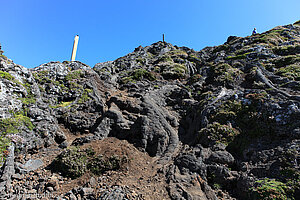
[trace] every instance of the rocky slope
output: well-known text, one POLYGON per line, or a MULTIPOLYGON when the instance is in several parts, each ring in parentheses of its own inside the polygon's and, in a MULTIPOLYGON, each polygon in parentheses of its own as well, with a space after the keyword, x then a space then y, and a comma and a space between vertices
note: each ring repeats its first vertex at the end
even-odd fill
POLYGON ((131 53, 112 62, 98 63, 92 68, 80 62, 51 62, 32 69, 27 69, 14 63, 0 52, 0 127, 1 169, 0 190, 2 199, 42 198, 49 199, 247 199, 299 199, 300 104, 300 21, 293 24, 277 27, 267 32, 242 38, 230 36, 224 45, 205 48, 199 52, 185 47, 178 47, 168 43, 158 42, 146 47, 138 47, 131 53))

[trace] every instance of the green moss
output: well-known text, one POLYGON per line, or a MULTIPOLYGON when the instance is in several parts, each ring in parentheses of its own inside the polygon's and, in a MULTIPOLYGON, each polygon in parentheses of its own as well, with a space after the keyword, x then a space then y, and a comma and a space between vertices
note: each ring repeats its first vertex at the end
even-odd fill
POLYGON ((78 101, 78 104, 82 104, 86 102, 90 99, 92 98, 88 97, 90 96, 88 95, 94 91, 91 89, 84 89, 84 90, 81 96, 78 101))
POLYGON ((136 59, 136 62, 140 63, 141 65, 145 65, 146 63, 146 59, 139 57, 136 59))
POLYGON ((48 107, 53 108, 66 107, 67 107, 74 101, 69 101, 71 102, 62 102, 59 104, 52 106, 51 105, 48 107))
POLYGON ((173 62, 173 60, 170 55, 165 54, 163 55, 162 56, 158 58, 158 62, 173 62))
POLYGON ((288 45, 286 46, 277 46, 273 48, 272 47, 272 51, 276 54, 280 55, 284 55, 297 54, 299 51, 300 53, 300 46, 294 45, 288 45))
POLYGON ((228 84, 228 85, 236 83, 239 79, 240 77, 243 73, 242 71, 236 68, 231 67, 230 65, 226 63, 223 63, 212 67, 214 79, 214 81, 224 84, 228 84))
POLYGON ((23 79, 24 84, 23 82, 22 86, 25 87, 26 91, 27 91, 27 95, 25 97, 21 98, 18 99, 21 100, 23 104, 27 105, 36 103, 36 98, 32 91, 31 85, 25 80, 27 79, 23 79))
POLYGON ((146 70, 141 68, 142 69, 137 69, 128 73, 129 75, 125 77, 123 77, 121 81, 124 85, 125 84, 129 82, 131 82, 135 83, 135 81, 140 81, 144 79, 146 79, 152 81, 156 80, 156 77, 153 75, 154 74, 146 70))
POLYGON ((264 178, 266 179, 256 181, 256 185, 253 187, 249 189, 250 197, 250 199, 257 200, 255 199, 270 200, 282 200, 295 199, 292 195, 291 189, 288 186, 288 185, 282 182, 272 179, 264 178))
POLYGON ((76 80, 79 79, 84 76, 84 75, 81 70, 74 70, 76 71, 72 71, 65 76, 65 80, 68 81, 76 80))
POLYGON ((8 153, 7 149, 11 144, 11 140, 5 136, 1 135, 0 138, 0 165, 1 167, 4 163, 6 159, 8 153))
POLYGON ((54 170, 60 171, 63 175, 68 177, 75 178, 82 176, 87 170, 87 160, 88 158, 86 152, 80 150, 79 148, 75 147, 71 147, 64 151, 56 158, 52 164, 54 170))
POLYGON ((276 67, 278 68, 293 64, 297 62, 300 62, 300 56, 298 55, 287 55, 289 56, 285 56, 278 58, 280 59, 276 59, 272 60, 272 62, 275 66, 276 67))
POLYGON ((19 132, 21 127, 24 126, 28 128, 29 130, 33 130, 34 126, 31 121, 29 117, 25 116, 27 115, 23 113, 25 112, 16 112, 18 113, 13 113, 13 117, 11 118, 0 119, 0 132, 2 132, 2 135, 18 133, 19 132))
POLYGON ((52 169, 55 171, 61 172, 64 176, 73 178, 77 178, 81 176, 88 171, 89 171, 96 175, 100 175, 106 171, 113 170, 118 170, 121 166, 126 160, 124 156, 121 160, 118 156, 114 155, 107 157, 100 154, 97 155, 93 148, 90 147, 86 149, 81 149, 77 147, 70 147, 64 151, 55 159, 51 165, 52 169))
POLYGON ((132 76, 134 80, 142 80, 143 78, 147 79, 151 81, 154 81, 156 79, 155 76, 146 70, 144 69, 137 69, 136 71, 135 69, 131 75, 132 76))
POLYGON ((88 165, 88 169, 93 173, 97 175, 101 175, 102 174, 106 171, 113 170, 117 170, 119 169, 121 164, 121 159, 120 161, 119 157, 114 155, 108 158, 104 158, 102 155, 98 155, 97 157, 90 161, 88 165))
POLYGON ((227 51, 230 47, 230 45, 226 44, 222 44, 224 45, 220 45, 216 47, 213 51, 213 53, 219 52, 222 51, 227 51))
POLYGON ((245 59, 247 56, 248 55, 252 52, 247 52, 249 53, 240 54, 233 56, 229 56, 224 59, 226 60, 232 60, 245 59))
POLYGON ((7 60, 9 59, 4 55, 2 55, 3 51, 0 55, 0 58, 4 58, 2 59, 7 60))
POLYGON ((32 73, 37 83, 42 84, 48 83, 52 81, 47 77, 49 73, 49 71, 47 70, 42 70, 44 71, 40 71, 34 72, 32 73))
POLYGON ((185 74, 187 70, 186 66, 182 64, 176 63, 164 63, 164 65, 161 65, 161 69, 163 77, 166 79, 173 79, 184 78, 185 74))
POLYGON ((300 81, 300 65, 298 64, 293 64, 295 65, 291 65, 284 67, 282 67, 277 70, 275 74, 282 76, 284 76, 292 80, 299 81, 300 81))
POLYGON ((15 78, 10 74, 8 72, 0 71, 0 77, 6 79, 10 81, 15 81, 15 78))
POLYGON ((255 36, 254 42, 265 43, 271 45, 278 45, 279 43, 287 41, 287 38, 286 38, 281 34, 286 30, 282 28, 280 29, 273 29, 262 34, 257 34, 259 35, 255 36))
POLYGON ((28 98, 19 98, 19 101, 20 99, 22 103, 26 105, 32 104, 36 103, 36 98, 32 97, 28 98))
POLYGON ((226 145, 227 145, 231 142, 232 142, 235 137, 241 133, 238 130, 231 127, 227 125, 221 125, 221 124, 217 122, 213 122, 215 123, 210 124, 205 128, 201 129, 199 133, 198 134, 198 141, 203 144, 206 145, 208 145, 212 143, 222 143, 226 145))
POLYGON ((134 81, 132 77, 123 77, 121 81, 122 84, 132 83, 136 83, 135 79, 134 81))

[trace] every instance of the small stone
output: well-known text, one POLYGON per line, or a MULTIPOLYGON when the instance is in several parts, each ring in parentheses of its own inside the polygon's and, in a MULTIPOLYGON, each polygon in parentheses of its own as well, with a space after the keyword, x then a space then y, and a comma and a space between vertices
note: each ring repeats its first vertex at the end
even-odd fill
POLYGON ((47 187, 47 190, 50 192, 54 192, 54 188, 52 187, 47 187))
POLYGON ((59 182, 57 178, 58 177, 52 176, 48 182, 47 186, 50 187, 52 187, 56 190, 60 189, 59 188, 59 182))
POLYGON ((18 173, 12 175, 12 179, 21 180, 25 177, 24 176, 18 173))
POLYGON ((91 177, 90 180, 90 184, 92 187, 96 186, 97 182, 95 178, 93 177, 91 177))
POLYGON ((39 159, 37 160, 30 160, 32 159, 28 160, 25 164, 26 165, 21 165, 20 167, 24 169, 28 172, 33 171, 44 165, 43 161, 39 159))
POLYGON ((79 193, 84 196, 87 196, 93 194, 94 190, 92 188, 88 188, 84 187, 86 188, 80 188, 79 193))

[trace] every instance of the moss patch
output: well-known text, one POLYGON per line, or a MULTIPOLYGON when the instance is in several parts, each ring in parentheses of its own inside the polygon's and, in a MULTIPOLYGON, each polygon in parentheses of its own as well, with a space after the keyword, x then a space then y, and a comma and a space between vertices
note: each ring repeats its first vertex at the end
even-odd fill
POLYGON ((289 56, 280 57, 279 59, 275 59, 271 61, 275 66, 277 68, 283 67, 289 65, 293 64, 297 62, 300 62, 300 56, 298 55, 287 55, 289 56))
POLYGON ((25 115, 24 116, 24 112, 16 112, 18 113, 14 113, 12 118, 10 118, 0 119, 0 130, 2 134, 2 135, 18 133, 19 132, 21 127, 24 126, 28 128, 29 130, 33 130, 34 126, 31 122, 30 118, 25 115))
POLYGON ((141 68, 142 69, 137 69, 128 73, 128 76, 123 77, 121 80, 122 83, 125 84, 130 82, 135 83, 135 81, 140 81, 144 79, 146 79, 150 81, 152 81, 156 80, 156 78, 153 73, 150 72, 146 70, 141 68))
POLYGON ((224 59, 226 60, 232 60, 245 59, 247 56, 248 55, 252 52, 247 52, 249 53, 239 54, 238 54, 234 56, 229 56, 224 59))
POLYGON ((83 77, 84 77, 84 75, 82 71, 80 70, 74 70, 76 71, 72 71, 65 76, 65 80, 68 81, 79 79, 83 77))
POLYGON ((239 81, 240 78, 243 73, 242 71, 236 68, 231 67, 230 65, 226 63, 223 63, 212 67, 213 74, 214 80, 212 81, 217 82, 222 84, 226 84, 229 86, 234 84, 239 81))
POLYGON ((122 163, 122 159, 115 155, 109 156, 111 157, 106 157, 100 154, 96 155, 94 150, 92 148, 82 149, 78 147, 70 147, 64 151, 52 162, 51 166, 52 170, 56 171, 61 172, 64 176, 72 178, 77 178, 81 176, 88 171, 89 171, 96 175, 100 175, 106 171, 113 170, 117 170, 121 167, 122 163))
POLYGON ((259 43, 264 43, 268 44, 272 46, 273 45, 277 45, 283 42, 287 41, 287 39, 283 34, 285 30, 286 29, 280 28, 277 28, 273 29, 264 33, 254 36, 254 42, 259 43))
POLYGON ((284 76, 292 80, 299 81, 300 81, 300 64, 298 65, 299 64, 294 64, 292 65, 291 65, 284 67, 278 69, 275 74, 282 76, 284 76))
POLYGON ((187 70, 186 66, 182 64, 176 63, 172 63, 168 62, 160 65, 161 70, 159 71, 162 71, 162 76, 166 79, 173 79, 184 78, 187 70))
POLYGON ((256 182, 255 186, 249 189, 250 197, 250 199, 254 199, 273 200, 282 200, 295 199, 293 196, 293 188, 291 188, 288 184, 272 179, 264 178, 266 179, 256 181, 256 182))
POLYGON ((48 106, 51 108, 56 108, 63 107, 67 107, 74 101, 69 101, 71 102, 62 102, 59 104, 52 106, 48 106))
POLYGON ((92 98, 88 97, 90 96, 88 95, 94 91, 91 89, 84 89, 84 90, 81 96, 78 101, 78 104, 82 104, 86 102, 90 99, 92 98))
POLYGON ((200 131, 198 134, 198 139, 199 143, 209 146, 210 144, 219 143, 224 143, 222 144, 228 145, 228 143, 232 142, 235 137, 241 133, 238 130, 231 127, 227 125, 222 125, 217 122, 213 122, 215 123, 210 124, 205 128, 200 130, 200 131))
POLYGON ((8 72, 0 71, 0 77, 6 79, 10 81, 15 81, 15 78, 10 74, 8 72))

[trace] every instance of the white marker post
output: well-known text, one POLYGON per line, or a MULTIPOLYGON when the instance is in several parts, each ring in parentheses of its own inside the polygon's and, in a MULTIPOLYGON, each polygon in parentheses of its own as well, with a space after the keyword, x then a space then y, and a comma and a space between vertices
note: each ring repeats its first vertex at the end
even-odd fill
POLYGON ((75 60, 77 49, 79 38, 79 37, 77 34, 74 39, 73 48, 72 52, 71 61, 75 61, 75 60))

